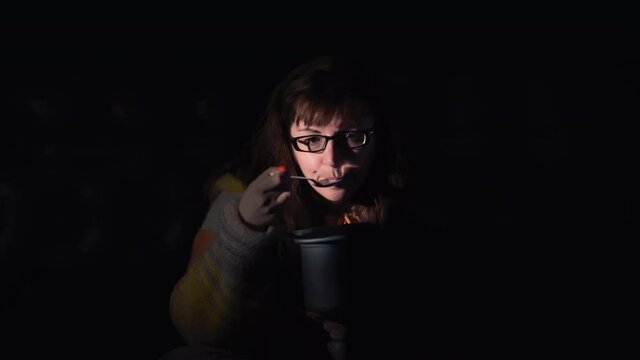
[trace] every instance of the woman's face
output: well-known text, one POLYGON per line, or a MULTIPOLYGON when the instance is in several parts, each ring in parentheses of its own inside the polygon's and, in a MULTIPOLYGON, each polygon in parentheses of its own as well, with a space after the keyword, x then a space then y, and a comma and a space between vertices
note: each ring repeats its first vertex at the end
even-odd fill
POLYGON ((358 190, 366 178, 371 167, 376 148, 375 136, 366 132, 366 144, 356 148, 351 148, 361 143, 363 139, 363 133, 357 132, 370 129, 374 126, 372 120, 363 120, 358 122, 335 119, 327 126, 308 126, 303 123, 293 123, 290 128, 290 135, 294 138, 305 136, 314 136, 297 140, 298 148, 309 150, 314 149, 325 141, 321 136, 337 136, 331 140, 328 140, 323 151, 315 152, 308 152, 298 151, 292 146, 293 156, 304 176, 318 181, 343 179, 333 185, 326 187, 321 187, 309 182, 315 191, 330 202, 337 203, 349 200, 352 195, 358 190))

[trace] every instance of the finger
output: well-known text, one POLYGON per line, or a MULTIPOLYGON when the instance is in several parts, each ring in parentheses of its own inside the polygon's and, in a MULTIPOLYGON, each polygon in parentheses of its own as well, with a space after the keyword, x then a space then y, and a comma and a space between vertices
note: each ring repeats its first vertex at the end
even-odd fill
POLYGON ((285 188, 288 183, 287 179, 284 175, 286 171, 285 166, 274 166, 266 169, 258 178, 255 185, 255 189, 258 191, 265 192, 274 190, 282 188, 285 188))
POLYGON ((331 339, 336 340, 344 340, 346 337, 346 333, 347 329, 346 325, 339 323, 331 321, 323 321, 323 329, 328 332, 331 339))
POLYGON ((280 166, 273 166, 266 169, 263 173, 264 174, 270 177, 275 177, 276 175, 280 175, 285 173, 286 171, 286 166, 282 165, 278 165, 280 166))
POLYGON ((286 167, 283 165, 278 165, 280 166, 271 167, 267 170, 269 170, 267 175, 271 177, 280 178, 278 179, 282 180, 288 179, 288 176, 286 176, 288 173, 286 167))
POLYGON ((290 198, 291 194, 291 192, 285 191, 278 195, 274 203, 275 206, 279 206, 283 204, 290 198))

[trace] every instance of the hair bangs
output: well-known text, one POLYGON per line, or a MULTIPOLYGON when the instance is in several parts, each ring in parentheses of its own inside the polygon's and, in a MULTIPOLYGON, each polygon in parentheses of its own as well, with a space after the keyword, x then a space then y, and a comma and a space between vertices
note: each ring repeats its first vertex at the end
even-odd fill
POLYGON ((296 125, 302 124, 308 127, 319 127, 326 126, 334 122, 341 124, 347 124, 355 127, 362 122, 362 119, 371 118, 373 113, 372 109, 363 102, 353 97, 349 96, 316 97, 310 96, 303 96, 298 98, 294 106, 293 121, 296 125))

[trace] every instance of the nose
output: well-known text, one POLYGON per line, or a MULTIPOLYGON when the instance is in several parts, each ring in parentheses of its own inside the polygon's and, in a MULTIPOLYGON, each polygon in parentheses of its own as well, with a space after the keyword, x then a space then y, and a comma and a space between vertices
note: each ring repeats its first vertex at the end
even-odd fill
POLYGON ((333 140, 328 142, 322 154, 322 160, 323 164, 333 167, 335 167, 340 164, 344 156, 343 151, 340 146, 336 146, 336 142, 333 140))

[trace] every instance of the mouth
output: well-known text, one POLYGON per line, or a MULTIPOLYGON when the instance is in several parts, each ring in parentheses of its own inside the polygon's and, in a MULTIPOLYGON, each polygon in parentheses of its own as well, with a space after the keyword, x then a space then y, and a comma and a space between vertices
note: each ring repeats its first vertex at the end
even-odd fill
POLYGON ((317 187, 329 187, 334 185, 343 181, 344 177, 340 177, 342 178, 323 179, 315 180, 314 183, 317 187))
POLYGON ((343 181, 344 177, 336 178, 332 178, 318 179, 318 180, 301 176, 295 175, 291 175, 290 178, 295 179, 299 179, 306 180, 310 182, 316 187, 329 187, 339 183, 343 181))

